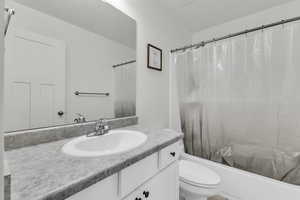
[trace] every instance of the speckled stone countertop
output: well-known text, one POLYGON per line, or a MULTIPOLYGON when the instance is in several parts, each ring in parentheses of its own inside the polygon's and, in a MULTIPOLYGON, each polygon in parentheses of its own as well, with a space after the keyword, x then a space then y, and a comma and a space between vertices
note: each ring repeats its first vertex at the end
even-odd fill
POLYGON ((178 141, 182 138, 182 134, 169 130, 151 130, 142 128, 138 126, 122 128, 124 129, 139 130, 148 135, 147 142, 142 146, 126 153, 110 156, 105 156, 93 158, 81 158, 69 156, 61 152, 62 146, 72 139, 67 139, 49 143, 26 147, 6 152, 6 155, 10 169, 12 181, 11 196, 11 200, 62 200, 119 171, 155 152, 169 145, 178 141))

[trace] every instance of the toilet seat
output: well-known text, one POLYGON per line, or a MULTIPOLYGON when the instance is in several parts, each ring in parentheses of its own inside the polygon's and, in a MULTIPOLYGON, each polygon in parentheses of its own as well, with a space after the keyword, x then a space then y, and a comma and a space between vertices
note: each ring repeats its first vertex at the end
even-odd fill
POLYGON ((221 179, 217 173, 216 173, 212 170, 202 165, 192 161, 182 160, 179 163, 179 171, 180 181, 185 182, 183 183, 189 184, 196 187, 210 188, 214 188, 218 186, 220 184, 221 180, 221 179))

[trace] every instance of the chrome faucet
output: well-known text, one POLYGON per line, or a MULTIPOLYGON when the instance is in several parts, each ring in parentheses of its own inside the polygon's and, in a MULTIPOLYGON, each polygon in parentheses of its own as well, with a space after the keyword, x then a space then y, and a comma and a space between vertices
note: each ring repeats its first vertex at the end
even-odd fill
POLYGON ((86 122, 86 118, 84 117, 85 116, 79 113, 76 113, 76 114, 78 117, 74 119, 74 122, 77 123, 82 123, 86 122))
POLYGON ((107 121, 104 119, 100 119, 96 122, 95 133, 94 135, 96 136, 103 135, 109 132, 110 128, 108 125, 107 121))

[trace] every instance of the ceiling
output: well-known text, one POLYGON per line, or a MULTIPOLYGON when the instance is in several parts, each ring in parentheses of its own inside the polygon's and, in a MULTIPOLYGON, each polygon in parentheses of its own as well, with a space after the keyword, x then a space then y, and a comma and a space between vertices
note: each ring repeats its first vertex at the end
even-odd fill
POLYGON ((110 5, 100 0, 14 0, 14 1, 60 19, 85 29, 92 32, 99 34, 105 37, 123 44, 133 49, 137 48, 136 47, 136 24, 135 20, 134 20, 110 5))
POLYGON ((186 24, 188 29, 193 32, 197 32, 206 28, 216 25, 220 24, 245 16, 261 11, 268 8, 276 6, 280 4, 286 3, 293 0, 159 0, 162 5, 168 9, 173 11, 181 20, 185 24, 186 24))
MULTIPOLYGON (((95 33, 102 35, 108 38, 119 42, 131 48, 136 48, 136 24, 134 20, 110 5, 100 0, 13 0, 22 4, 45 13, 51 15, 95 33)), ((159 5, 164 7, 168 13, 174 16, 186 26, 186 28, 193 32, 197 32, 206 28, 258 12, 268 8, 291 1, 293 0, 156 0, 159 5)))

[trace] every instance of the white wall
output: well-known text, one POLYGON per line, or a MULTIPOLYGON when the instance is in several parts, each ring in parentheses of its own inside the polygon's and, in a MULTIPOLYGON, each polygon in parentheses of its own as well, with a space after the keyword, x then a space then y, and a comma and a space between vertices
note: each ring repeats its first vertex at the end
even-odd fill
POLYGON ((129 60, 136 59, 135 50, 91 32, 35 10, 12 1, 7 1, 6 4, 16 10, 16 14, 13 18, 10 28, 20 28, 59 40, 65 41, 67 46, 66 53, 67 81, 67 113, 68 121, 72 122, 75 117, 75 113, 81 113, 86 115, 88 120, 97 119, 101 117, 113 117, 113 70, 112 65, 129 60), (80 97, 73 95, 76 90, 87 92, 107 92, 111 93, 111 97, 80 97))
POLYGON ((284 19, 293 17, 300 16, 299 7, 300 9, 300 0, 296 0, 289 3, 274 7, 245 17, 241 18, 219 25, 203 30, 197 33, 194 33, 193 38, 193 42, 195 43, 221 36, 226 35, 230 33, 238 32, 243 30, 270 23, 284 19))
POLYGON ((169 57, 169 50, 171 49, 191 42, 191 34, 180 24, 172 17, 172 13, 169 13, 160 6, 158 1, 154 0, 109 0, 113 5, 137 21, 137 101, 137 114, 139 117, 139 123, 144 126, 151 127, 161 128, 169 126, 169 57), (150 43, 162 49, 164 54, 163 61, 163 72, 147 69, 147 44, 150 43))

